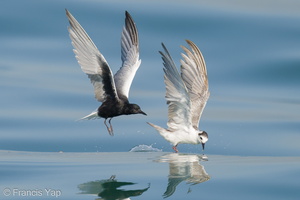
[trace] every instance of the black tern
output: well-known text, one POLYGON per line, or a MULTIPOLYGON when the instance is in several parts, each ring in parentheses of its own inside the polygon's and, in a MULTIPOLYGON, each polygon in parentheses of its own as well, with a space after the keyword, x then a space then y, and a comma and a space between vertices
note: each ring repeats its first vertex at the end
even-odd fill
POLYGON ((126 10, 125 15, 125 25, 123 28, 121 39, 121 54, 122 66, 116 73, 114 76, 107 62, 96 46, 83 28, 67 9, 66 14, 68 18, 70 25, 68 28, 69 33, 74 49, 75 56, 83 72, 87 74, 94 88, 95 98, 102 104, 97 110, 81 119, 88 119, 105 118, 104 123, 110 135, 113 135, 113 129, 111 123, 111 118, 122 115, 139 114, 146 115, 137 104, 129 103, 128 99, 130 87, 134 77, 141 63, 139 56, 139 47, 138 32, 135 23, 130 15, 126 10), (109 126, 107 125, 106 120, 109 119, 109 126))
POLYGON ((208 138, 208 134, 204 131, 198 129, 198 125, 204 108, 209 97, 208 80, 206 66, 204 59, 201 52, 193 42, 186 40, 187 44, 190 46, 191 50, 183 46, 181 46, 186 54, 181 54, 183 58, 181 61, 181 74, 179 73, 173 60, 164 44, 162 45, 164 52, 159 51, 161 53, 164 66, 164 80, 166 87, 166 99, 168 106, 168 124, 167 122, 168 129, 160 127, 151 123, 147 123, 155 128, 166 140, 173 144, 173 150, 178 153, 177 145, 181 143, 192 144, 197 144, 201 143, 203 150, 208 138))

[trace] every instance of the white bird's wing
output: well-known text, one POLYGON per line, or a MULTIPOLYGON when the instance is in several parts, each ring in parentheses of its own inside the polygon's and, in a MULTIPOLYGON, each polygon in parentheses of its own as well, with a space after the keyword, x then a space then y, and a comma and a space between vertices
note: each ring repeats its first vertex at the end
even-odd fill
POLYGON ((102 102, 109 98, 113 100, 118 100, 118 98, 114 81, 111 70, 107 62, 104 57, 99 51, 91 39, 82 27, 78 22, 71 14, 67 9, 66 14, 69 20, 70 26, 68 29, 74 50, 73 50, 80 65, 83 72, 87 74, 90 80, 94 87, 95 98, 99 101, 102 102))
POLYGON ((139 68, 141 61, 139 58, 139 47, 138 32, 135 24, 132 18, 128 12, 126 10, 125 14, 126 16, 125 21, 125 25, 123 28, 121 40, 121 52, 122 66, 117 72, 114 77, 114 79, 119 97, 124 97, 128 98, 129 94, 130 87, 137 70, 139 68))
POLYGON ((191 108, 189 95, 186 87, 176 67, 174 62, 164 44, 162 44, 165 52, 159 52, 162 56, 164 67, 164 80, 166 87, 166 98, 168 106, 168 121, 167 125, 168 125, 170 131, 174 131, 187 128, 191 126, 191 108))
POLYGON ((206 66, 203 56, 199 49, 192 41, 186 40, 192 51, 181 45, 186 54, 182 54, 183 60, 181 60, 181 76, 184 82, 189 94, 191 102, 192 124, 194 128, 198 129, 199 120, 200 120, 202 113, 210 94, 208 88, 208 80, 206 66))

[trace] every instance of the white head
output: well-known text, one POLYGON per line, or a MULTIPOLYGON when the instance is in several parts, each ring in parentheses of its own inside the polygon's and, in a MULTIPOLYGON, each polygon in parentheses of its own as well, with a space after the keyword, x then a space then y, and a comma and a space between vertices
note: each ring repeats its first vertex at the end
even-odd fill
POLYGON ((200 131, 198 134, 200 142, 202 145, 203 150, 204 150, 205 144, 208 140, 208 134, 204 131, 200 131))

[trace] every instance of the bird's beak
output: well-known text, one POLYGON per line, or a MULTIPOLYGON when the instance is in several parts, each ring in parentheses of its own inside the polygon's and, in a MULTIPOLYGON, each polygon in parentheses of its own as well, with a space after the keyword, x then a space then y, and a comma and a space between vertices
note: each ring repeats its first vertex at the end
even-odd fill
POLYGON ((203 151, 205 147, 205 143, 201 143, 202 145, 203 151))
POLYGON ((147 116, 147 114, 145 112, 141 111, 139 113, 147 116))

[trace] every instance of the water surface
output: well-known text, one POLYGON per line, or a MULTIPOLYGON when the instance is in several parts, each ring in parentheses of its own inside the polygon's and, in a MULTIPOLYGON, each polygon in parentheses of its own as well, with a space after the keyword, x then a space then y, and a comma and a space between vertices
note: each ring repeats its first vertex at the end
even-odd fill
MULTIPOLYGON (((160 43, 164 41, 178 66, 181 52, 180 45, 185 45, 184 39, 190 39, 198 45, 206 59, 211 95, 200 123, 200 128, 209 133, 209 141, 207 145, 206 153, 232 155, 265 155, 282 156, 299 155, 299 115, 299 62, 299 14, 294 11, 299 2, 289 1, 266 2, 257 6, 258 1, 232 4, 228 1, 213 1, 209 3, 202 1, 175 2, 171 4, 166 1, 157 1, 140 3, 136 1, 132 4, 116 1, 45 1, 41 2, 32 0, 23 2, 6 1, 1 8, 1 24, 0 39, 1 43, 0 80, 1 95, 0 104, 0 148, 21 151, 54 151, 89 152, 102 151, 111 152, 128 151, 133 147, 140 144, 153 145, 157 148, 170 151, 170 145, 145 123, 149 121, 165 127, 167 120, 167 108, 164 97, 165 89, 163 81, 162 61, 158 52, 161 48, 160 43), (140 35, 141 54, 142 64, 135 77, 130 94, 130 101, 139 104, 149 116, 124 116, 113 119, 115 137, 109 137, 102 120, 86 122, 75 121, 96 109, 100 105, 94 98, 93 89, 87 77, 81 70, 74 57, 67 30, 68 24, 64 8, 69 9, 90 35, 111 66, 113 72, 117 71, 121 63, 120 56, 120 36, 124 20, 124 11, 128 10, 136 21, 140 35)), ((189 145, 178 148, 184 152, 199 152, 200 148, 189 145)))
POLYGON ((0 9, 0 91, 0 149, 1 199, 52 199, 61 192, 60 199, 97 199, 111 191, 115 194, 130 195, 132 199, 161 199, 165 197, 172 199, 297 199, 299 195, 299 178, 300 102, 300 51, 299 2, 294 0, 265 1, 223 1, 219 0, 205 1, 160 1, 142 2, 134 0, 126 1, 92 1, 60 1, 12 0, 2 2, 0 9), (131 86, 130 101, 139 104, 148 115, 122 116, 112 120, 115 136, 109 136, 102 120, 78 122, 77 120, 96 109, 100 104, 94 98, 93 89, 87 77, 81 70, 74 56, 67 30, 68 23, 65 14, 65 7, 73 14, 87 31, 105 57, 114 72, 120 68, 120 38, 126 10, 130 12, 138 27, 142 63, 131 86), (149 121, 165 128, 167 120, 167 109, 163 79, 162 63, 158 50, 162 49, 160 43, 164 42, 179 68, 181 50, 180 45, 185 45, 185 39, 190 39, 201 49, 206 61, 211 95, 201 119, 200 128, 209 133, 209 139, 205 151, 201 152, 201 145, 178 145, 181 154, 170 154, 171 145, 145 123, 149 121), (35 190, 43 195, 37 197, 4 195, 5 189, 35 190), (137 145, 146 145, 161 152, 127 153, 137 145), (201 160, 203 152, 209 157, 208 161, 201 160))
POLYGON ((127 198, 134 199, 217 199, 225 198, 234 199, 297 199, 299 194, 300 157, 249 157, 209 155, 208 161, 202 160, 202 154, 179 154, 164 152, 150 152, 138 153, 134 152, 98 153, 50 153, 1 151, 1 186, 4 196, 0 199, 33 199, 32 191, 38 191, 43 199, 123 199, 127 198), (28 195, 22 196, 25 190, 28 195))

